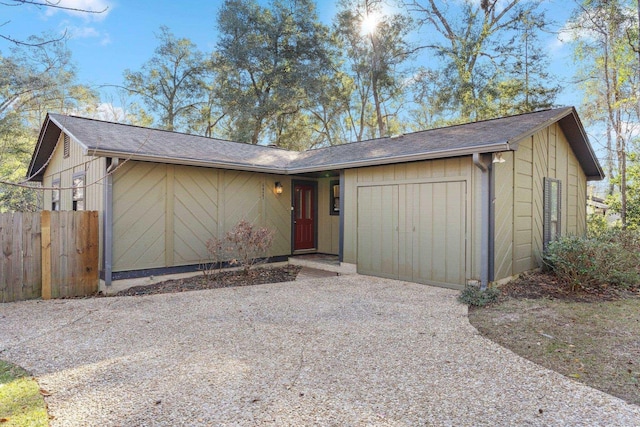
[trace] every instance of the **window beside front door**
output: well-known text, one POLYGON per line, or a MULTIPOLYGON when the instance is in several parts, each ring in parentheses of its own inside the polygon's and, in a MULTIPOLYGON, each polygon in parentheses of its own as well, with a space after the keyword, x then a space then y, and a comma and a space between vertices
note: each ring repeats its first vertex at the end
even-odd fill
POLYGON ((561 181, 556 179, 548 178, 544 178, 544 218, 543 231, 544 237, 543 242, 545 250, 549 242, 555 240, 561 236, 561 181))
POLYGON ((330 210, 329 215, 339 215, 340 211, 340 185, 338 180, 332 180, 329 187, 330 191, 329 192, 330 198, 329 202, 330 210))

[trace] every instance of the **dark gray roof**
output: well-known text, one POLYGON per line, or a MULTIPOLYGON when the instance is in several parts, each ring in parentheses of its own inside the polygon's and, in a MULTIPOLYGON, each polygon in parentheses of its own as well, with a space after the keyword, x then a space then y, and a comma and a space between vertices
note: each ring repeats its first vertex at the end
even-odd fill
POLYGON ((84 148, 87 154, 160 162, 286 174, 321 172, 364 166, 449 157, 472 154, 516 150, 518 142, 555 122, 559 122, 589 179, 602 179, 604 174, 592 150, 575 109, 571 107, 566 107, 412 133, 394 137, 383 138, 300 152, 294 152, 276 148, 228 141, 71 116, 48 114, 29 168, 29 175, 38 172, 34 180, 41 179, 42 171, 37 172, 47 160, 54 148, 61 130, 84 148))

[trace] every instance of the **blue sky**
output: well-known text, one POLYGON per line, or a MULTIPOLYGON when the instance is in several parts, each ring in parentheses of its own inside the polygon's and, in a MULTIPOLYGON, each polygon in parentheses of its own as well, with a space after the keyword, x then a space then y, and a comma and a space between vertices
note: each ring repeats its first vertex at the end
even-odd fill
MULTIPOLYGON (((167 25, 176 36, 190 38, 202 51, 209 52, 214 48, 216 39, 215 20, 222 1, 130 0, 61 0, 61 5, 94 10, 108 8, 106 12, 99 14, 82 14, 32 6, 0 6, 2 17, 0 24, 6 22, 0 29, 1 34, 25 40, 29 35, 49 31, 59 35, 65 31, 71 36, 68 45, 72 52, 74 61, 77 65, 80 82, 97 87, 104 85, 118 85, 122 83, 122 76, 125 69, 136 70, 150 58, 157 43, 155 36, 162 25, 167 25)), ((545 42, 552 60, 551 69, 565 89, 557 100, 560 105, 577 105, 580 101, 580 95, 568 83, 574 75, 570 49, 558 42, 556 35, 550 34, 545 42)), ((573 2, 546 0, 543 5, 558 22, 558 28, 565 22, 574 6, 573 2)), ((322 22, 329 23, 335 12, 335 1, 318 0, 318 12, 322 22)), ((0 41, 0 52, 8 54, 9 43, 0 41)))

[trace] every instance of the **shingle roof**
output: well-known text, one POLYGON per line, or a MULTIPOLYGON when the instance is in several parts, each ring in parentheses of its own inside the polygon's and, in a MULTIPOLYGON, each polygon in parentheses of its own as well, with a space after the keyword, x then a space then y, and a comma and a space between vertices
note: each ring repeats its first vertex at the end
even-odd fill
POLYGON ((601 168, 593 152, 574 108, 566 107, 429 130, 393 137, 382 138, 299 152, 294 152, 272 147, 247 144, 77 117, 55 114, 49 114, 42 129, 39 140, 30 165, 29 173, 37 172, 55 147, 60 131, 64 131, 85 149, 87 154, 171 163, 288 174, 336 170, 354 167, 466 155, 476 152, 481 153, 516 150, 518 142, 555 122, 559 122, 589 179, 600 179, 604 176, 601 168))
POLYGON ((167 159, 236 165, 257 166, 284 170, 287 164, 296 153, 272 147, 234 142, 181 133, 70 116, 51 114, 49 118, 92 154, 102 154, 117 153, 136 156, 143 155, 167 159))

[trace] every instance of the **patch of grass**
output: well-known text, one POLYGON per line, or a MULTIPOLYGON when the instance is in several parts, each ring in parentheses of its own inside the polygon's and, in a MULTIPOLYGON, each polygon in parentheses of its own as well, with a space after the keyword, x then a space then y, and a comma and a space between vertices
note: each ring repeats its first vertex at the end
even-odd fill
POLYGON ((17 366, 0 360, 0 423, 3 427, 34 426, 48 426, 48 416, 45 403, 37 382, 30 376, 28 372, 17 366))
POLYGON ((483 335, 522 356, 534 362, 595 388, 621 398, 630 403, 640 405, 640 308, 640 299, 636 298, 588 303, 582 302, 554 300, 544 298, 535 300, 509 298, 501 303, 468 312, 470 321, 483 335))

